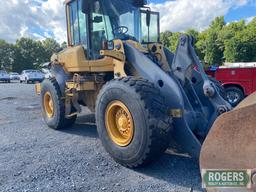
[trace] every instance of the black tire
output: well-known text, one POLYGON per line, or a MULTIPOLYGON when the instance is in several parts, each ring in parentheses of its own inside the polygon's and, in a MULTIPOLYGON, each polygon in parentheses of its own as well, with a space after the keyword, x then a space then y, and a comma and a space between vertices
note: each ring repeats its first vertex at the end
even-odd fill
POLYGON ((164 103, 164 98, 160 95, 160 91, 153 84, 146 80, 140 78, 128 77, 110 81, 103 87, 98 96, 96 104, 96 114, 97 130, 102 143, 107 152, 108 152, 115 161, 127 167, 134 168, 145 165, 160 157, 167 148, 170 142, 172 126, 172 119, 168 114, 168 110, 164 103), (132 140, 129 145, 122 147, 113 142, 108 133, 105 123, 105 110, 110 103, 117 100, 121 101, 129 110, 133 118, 134 126, 134 135, 132 140))
POLYGON ((227 102, 227 94, 225 89, 220 82, 216 79, 210 76, 209 75, 209 80, 210 80, 214 83, 216 87, 219 92, 220 96, 222 96, 227 102))
POLYGON ((20 81, 21 85, 23 82, 21 79, 20 81))
POLYGON ((41 89, 41 105, 43 117, 46 123, 50 128, 55 129, 60 129, 72 126, 75 123, 77 116, 74 116, 70 118, 66 118, 65 115, 65 101, 62 97, 61 91, 59 86, 55 78, 50 78, 52 79, 47 79, 42 82, 41 89), (52 118, 49 118, 46 113, 45 111, 44 104, 44 96, 46 92, 49 92, 51 95, 53 102, 54 110, 54 114, 52 118))
POLYGON ((227 97, 227 101, 234 107, 238 105, 244 98, 245 97, 243 92, 240 88, 233 86, 229 86, 231 87, 228 87, 224 90, 226 90, 227 97))

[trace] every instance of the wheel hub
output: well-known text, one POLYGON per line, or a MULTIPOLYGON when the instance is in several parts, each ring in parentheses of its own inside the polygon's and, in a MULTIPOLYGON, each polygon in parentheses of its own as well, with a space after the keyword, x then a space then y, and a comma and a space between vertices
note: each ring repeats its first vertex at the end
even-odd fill
POLYGON ((49 93, 51 92, 46 92, 44 95, 44 109, 46 114, 48 118, 52 118, 54 115, 54 106, 51 94, 49 93))
POLYGON ((227 95, 228 101, 231 103, 236 103, 239 99, 239 95, 237 93, 233 92, 229 92, 227 95))
POLYGON ((117 126, 121 134, 125 135, 128 134, 131 125, 129 117, 124 110, 120 109, 117 113, 116 118, 117 126))
POLYGON ((122 102, 118 101, 112 101, 108 106, 105 113, 105 123, 107 130, 108 134, 113 142, 118 145, 124 147, 130 144, 133 138, 134 131, 133 120, 132 116, 129 110, 122 102))

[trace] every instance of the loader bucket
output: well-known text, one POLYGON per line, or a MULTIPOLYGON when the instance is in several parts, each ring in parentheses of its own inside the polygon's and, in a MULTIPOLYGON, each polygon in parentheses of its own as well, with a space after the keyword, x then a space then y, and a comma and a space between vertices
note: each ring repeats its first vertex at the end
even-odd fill
POLYGON ((232 111, 225 113, 218 118, 213 125, 202 147, 200 157, 200 167, 201 171, 210 169, 217 170, 223 169, 224 170, 237 170, 256 169, 256 102, 256 93, 249 96, 236 107, 232 111))

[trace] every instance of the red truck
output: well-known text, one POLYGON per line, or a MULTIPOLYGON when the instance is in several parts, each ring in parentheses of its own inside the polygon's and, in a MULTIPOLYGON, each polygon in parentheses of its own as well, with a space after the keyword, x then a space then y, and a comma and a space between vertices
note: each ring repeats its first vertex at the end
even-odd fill
POLYGON ((223 66, 218 68, 214 68, 206 70, 206 73, 211 76, 215 78, 222 83, 222 85, 225 89, 227 94, 227 98, 231 105, 235 106, 242 100, 247 96, 256 91, 256 63, 234 63, 230 64, 226 64, 223 66))

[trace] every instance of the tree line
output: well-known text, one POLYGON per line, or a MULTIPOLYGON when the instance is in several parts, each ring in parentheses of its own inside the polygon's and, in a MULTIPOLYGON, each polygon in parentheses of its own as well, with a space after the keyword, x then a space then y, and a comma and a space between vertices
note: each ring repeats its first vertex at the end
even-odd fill
MULTIPOLYGON (((200 59, 206 66, 215 65, 221 65, 225 62, 256 62, 256 16, 251 22, 247 23, 243 20, 226 24, 223 17, 217 17, 210 25, 209 27, 203 31, 199 32, 191 28, 184 33, 193 35, 195 39, 195 48, 200 59)), ((60 44, 53 39, 49 38, 42 41, 35 40, 23 37, 17 40, 15 44, 8 43, 4 40, 0 40, 0 67, 10 71, 20 72, 25 69, 39 69, 41 64, 49 61, 52 54, 67 46, 65 42, 60 45, 60 44)), ((175 52, 179 37, 183 33, 167 31, 162 33, 161 34, 161 40, 167 48, 174 52, 175 52)))
POLYGON ((22 38, 18 39, 15 44, 13 44, 9 43, 4 40, 0 40, 0 68, 10 71, 20 72, 25 69, 39 69, 41 64, 46 63, 44 62, 49 62, 50 58, 54 52, 57 52, 63 48, 67 46, 65 42, 60 45, 58 42, 53 39, 49 38, 46 39, 42 41, 40 41, 22 37, 22 38))
MULTIPOLYGON (((210 24, 209 28, 208 28, 201 32, 199 32, 193 29, 190 29, 185 32, 186 34, 193 35, 195 39, 195 47, 198 55, 200 59, 206 66, 217 65, 221 65, 225 62, 256 62, 256 17, 248 23, 244 20, 237 22, 225 23, 224 17, 218 17, 210 24)), ((162 33, 161 34, 161 40, 171 51, 175 52, 181 32, 175 32, 175 33, 168 31, 162 33)))

